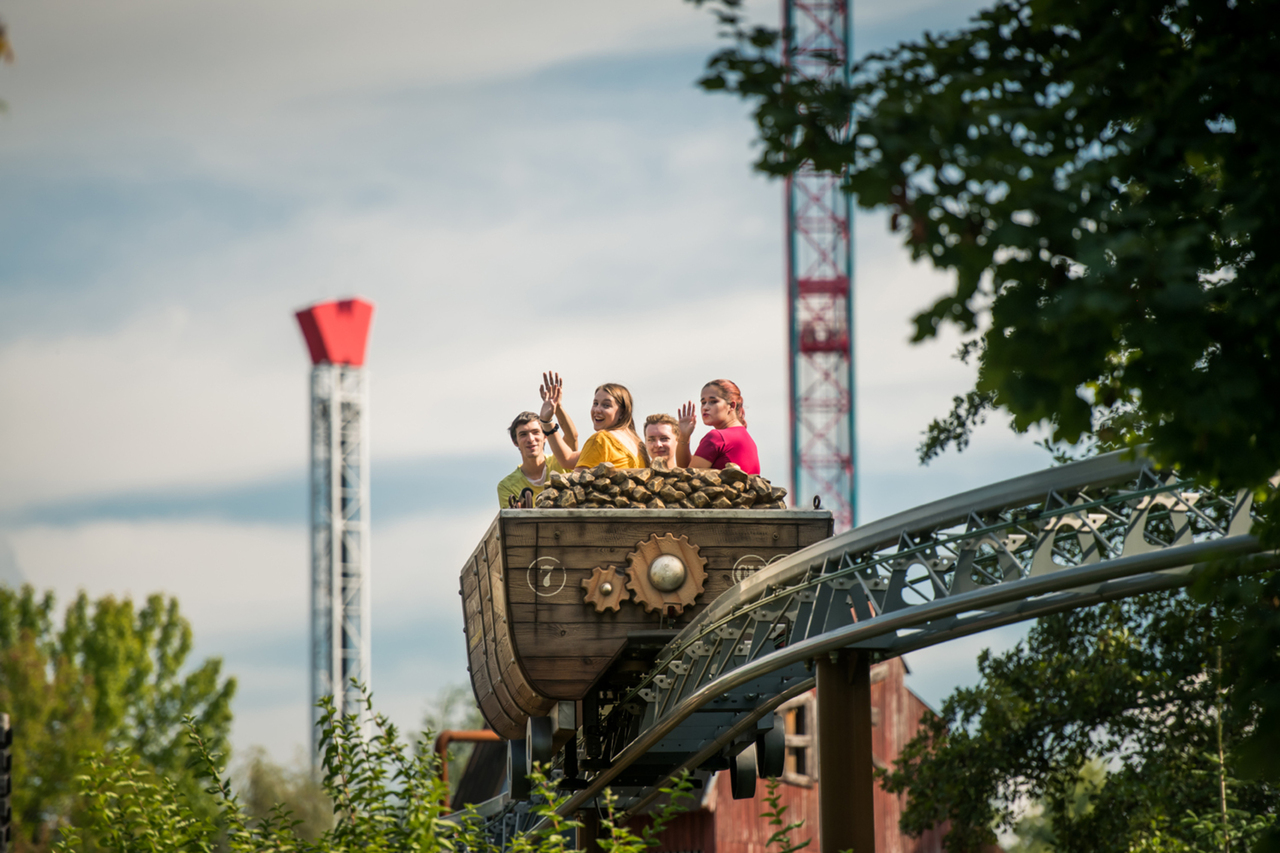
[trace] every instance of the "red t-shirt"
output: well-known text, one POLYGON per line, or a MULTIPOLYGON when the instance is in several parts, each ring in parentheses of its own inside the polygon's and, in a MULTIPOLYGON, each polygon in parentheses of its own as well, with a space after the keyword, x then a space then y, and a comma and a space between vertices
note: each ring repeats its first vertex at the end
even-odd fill
POLYGON ((713 429, 702 439, 694 455, 710 462, 713 469, 722 470, 731 462, 750 474, 760 474, 760 467, 757 446, 745 427, 735 426, 722 429, 713 429))

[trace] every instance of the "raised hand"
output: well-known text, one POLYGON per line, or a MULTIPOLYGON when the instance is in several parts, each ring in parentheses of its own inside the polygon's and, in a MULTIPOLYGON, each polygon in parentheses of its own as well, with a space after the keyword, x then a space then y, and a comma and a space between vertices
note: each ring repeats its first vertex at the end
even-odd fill
POLYGON ((680 437, 682 441, 687 442, 691 439, 693 433, 696 425, 695 406, 691 401, 679 407, 678 414, 680 437))
POLYGON ((550 420, 560 406, 563 392, 563 383, 557 372, 544 372, 542 384, 539 389, 540 396, 543 402, 540 412, 540 419, 545 422, 550 420))

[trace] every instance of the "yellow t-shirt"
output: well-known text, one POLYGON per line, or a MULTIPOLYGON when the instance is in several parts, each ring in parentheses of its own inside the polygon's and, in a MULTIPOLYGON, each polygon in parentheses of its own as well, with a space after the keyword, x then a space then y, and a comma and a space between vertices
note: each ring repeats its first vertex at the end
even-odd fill
POLYGON ((546 469, 541 483, 537 484, 530 481, 518 467, 498 484, 497 491, 500 509, 508 509, 508 497, 514 496, 518 498, 525 488, 531 489, 535 497, 545 489, 549 475, 553 471, 564 473, 566 471, 553 456, 547 456, 546 461, 546 469))
POLYGON ((632 451, 624 440, 616 435, 614 430, 601 430, 595 432, 586 440, 577 463, 578 468, 591 468, 603 462, 610 463, 615 469, 633 469, 647 467, 637 451, 632 451))

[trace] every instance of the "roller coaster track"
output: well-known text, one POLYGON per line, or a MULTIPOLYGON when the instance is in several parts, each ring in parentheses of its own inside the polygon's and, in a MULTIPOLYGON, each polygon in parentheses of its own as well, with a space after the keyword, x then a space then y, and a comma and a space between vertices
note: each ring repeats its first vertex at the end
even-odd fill
MULTIPOLYGON (((566 816, 589 804, 609 785, 629 812, 639 811, 659 796, 659 787, 674 774, 732 756, 754 740, 758 722, 784 701, 813 687, 812 660, 845 648, 868 649, 882 660, 991 628, 1109 600, 1187 584, 1208 561, 1258 554, 1250 492, 1227 496, 1199 489, 1134 457, 1115 453, 1016 478, 924 505, 838 535, 766 566, 712 603, 664 649, 642 681, 614 707, 605 721, 607 768, 596 773, 556 810, 566 816)), ((1269 553, 1258 565, 1272 564, 1269 553)))

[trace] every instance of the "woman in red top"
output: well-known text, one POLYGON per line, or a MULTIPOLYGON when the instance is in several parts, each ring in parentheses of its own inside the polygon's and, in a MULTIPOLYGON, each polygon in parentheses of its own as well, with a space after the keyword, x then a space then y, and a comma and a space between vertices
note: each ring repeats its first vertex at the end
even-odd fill
POLYGON ((738 386, 729 380, 717 379, 706 384, 701 391, 701 414, 703 423, 713 428, 702 440, 694 453, 690 455, 690 441, 695 428, 694 405, 690 402, 679 408, 680 439, 677 449, 677 463, 683 467, 724 469, 731 462, 750 474, 760 474, 760 466, 756 444, 747 431, 742 397, 738 386))

